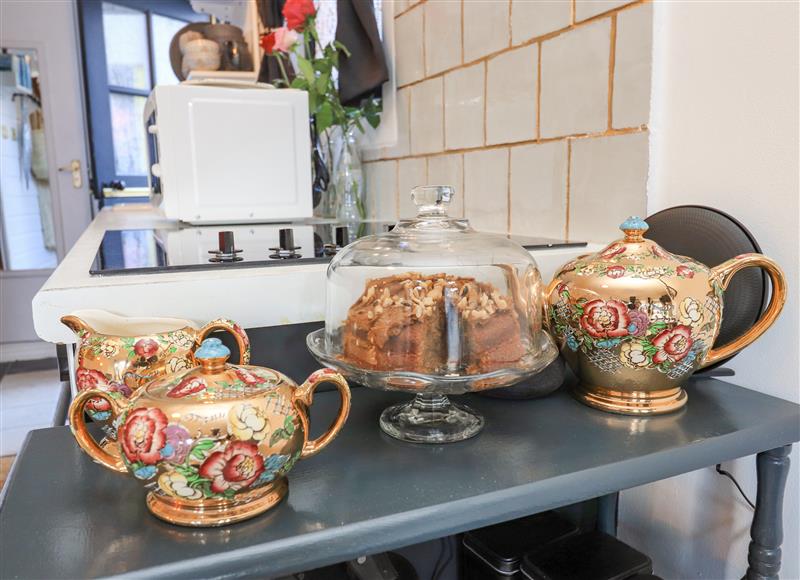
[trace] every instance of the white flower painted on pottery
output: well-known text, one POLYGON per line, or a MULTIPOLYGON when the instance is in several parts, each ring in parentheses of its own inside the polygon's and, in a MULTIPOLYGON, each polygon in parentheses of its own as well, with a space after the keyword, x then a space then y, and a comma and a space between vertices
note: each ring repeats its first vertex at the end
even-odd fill
POLYGON ((639 341, 633 341, 623 342, 620 351, 620 360, 627 366, 632 368, 647 367, 650 362, 644 351, 644 345, 639 341))
POLYGON ((703 319, 703 310, 701 304, 696 300, 690 297, 686 297, 681 303, 679 307, 679 318, 682 323, 692 326, 697 324, 703 319))
POLYGON ((252 439, 258 441, 263 440, 267 435, 269 428, 269 423, 267 419, 264 415, 263 410, 248 403, 242 403, 231 408, 228 417, 228 429, 231 434, 238 439, 247 441, 252 439))
POLYGON ((173 357, 166 362, 166 367, 168 374, 174 374, 179 372, 190 368, 190 365, 188 361, 185 357, 173 357))
POLYGON ((173 471, 174 472, 164 473, 158 479, 158 485, 164 492, 178 499, 193 500, 200 499, 203 495, 200 490, 193 488, 188 485, 188 481, 186 477, 180 473, 173 471))
POLYGON ((112 341, 105 341, 98 346, 101 355, 105 357, 112 357, 116 355, 119 351, 119 345, 112 341))
POLYGON ((182 330, 178 330, 170 334, 170 340, 176 347, 184 349, 189 349, 193 347, 195 343, 194 341, 194 337, 188 333, 182 330))

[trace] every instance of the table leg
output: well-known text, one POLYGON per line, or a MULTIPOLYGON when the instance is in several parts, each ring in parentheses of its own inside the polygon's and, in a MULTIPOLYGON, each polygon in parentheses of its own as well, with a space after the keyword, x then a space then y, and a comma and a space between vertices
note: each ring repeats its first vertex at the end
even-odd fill
POLYGON ((598 530, 613 536, 617 536, 617 522, 619 493, 615 492, 598 498, 597 513, 597 526, 598 530))
POLYGON ((778 580, 781 563, 781 545, 783 538, 782 516, 784 492, 790 465, 789 455, 792 445, 785 446, 762 452, 757 455, 757 494, 756 507, 751 528, 751 541, 749 545, 748 561, 749 565, 745 576, 746 580, 778 580))

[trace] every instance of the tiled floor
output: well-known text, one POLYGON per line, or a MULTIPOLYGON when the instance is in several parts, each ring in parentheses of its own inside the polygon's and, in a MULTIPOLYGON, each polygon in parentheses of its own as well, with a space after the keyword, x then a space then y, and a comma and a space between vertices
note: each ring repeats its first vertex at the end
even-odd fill
POLYGON ((0 456, 15 455, 19 450, 29 430, 51 426, 60 388, 58 371, 54 360, 27 363, 10 363, 3 366, 0 376, 0 456))

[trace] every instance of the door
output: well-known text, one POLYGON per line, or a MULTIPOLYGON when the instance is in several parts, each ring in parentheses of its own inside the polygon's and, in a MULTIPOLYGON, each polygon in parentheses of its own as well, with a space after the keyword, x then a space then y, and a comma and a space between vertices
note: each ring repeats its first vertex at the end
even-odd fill
POLYGON ((0 361, 53 354, 52 346, 44 351, 34 332, 31 311, 31 299, 91 221, 92 208, 88 185, 86 137, 75 3, 67 0, 1 0, 0 5, 0 122, 2 150, 0 157, 0 361))
POLYGON ((148 200, 149 144, 144 128, 143 112, 146 99, 155 85, 176 84, 180 81, 173 72, 170 56, 170 44, 175 34, 191 22, 208 21, 208 16, 194 12, 188 0, 78 0, 90 126, 90 149, 93 171, 91 188, 99 200, 101 208, 105 203, 144 201, 148 200))

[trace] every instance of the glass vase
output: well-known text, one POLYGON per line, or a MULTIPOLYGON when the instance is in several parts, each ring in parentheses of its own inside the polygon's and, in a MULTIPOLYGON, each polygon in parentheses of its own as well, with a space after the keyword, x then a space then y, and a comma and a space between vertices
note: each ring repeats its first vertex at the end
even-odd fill
POLYGON ((359 149, 354 126, 350 126, 346 131, 338 130, 337 146, 333 158, 332 184, 335 191, 336 219, 342 222, 351 223, 359 222, 365 219, 364 202, 363 198, 364 190, 364 179, 359 149))

